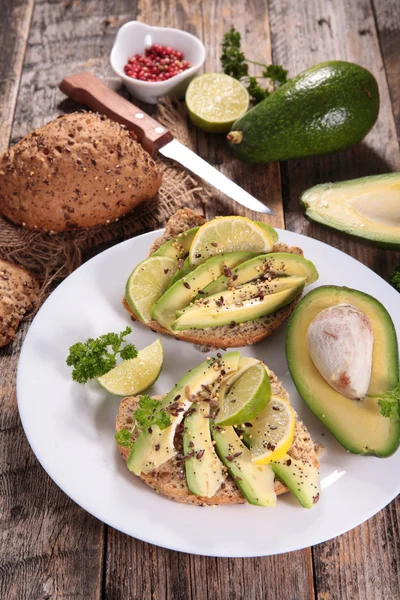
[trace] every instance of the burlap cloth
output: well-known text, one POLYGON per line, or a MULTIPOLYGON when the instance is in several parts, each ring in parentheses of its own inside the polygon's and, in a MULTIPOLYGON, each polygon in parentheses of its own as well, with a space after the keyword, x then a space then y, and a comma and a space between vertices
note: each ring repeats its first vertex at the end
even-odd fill
MULTIPOLYGON (((144 232, 160 228, 176 210, 185 206, 204 205, 210 200, 211 192, 207 186, 199 183, 191 174, 175 163, 161 157, 156 159, 163 171, 163 183, 156 197, 138 206, 127 216, 115 223, 95 227, 88 230, 73 231, 50 235, 27 230, 20 227, 0 216, 0 257, 26 268, 36 276, 40 284, 40 294, 36 309, 39 307, 56 282, 66 277, 84 261, 87 257, 106 247, 144 232)), ((188 133, 186 115, 183 104, 173 100, 165 99, 160 103, 157 119, 165 125, 177 139, 190 147, 191 143, 188 133)))

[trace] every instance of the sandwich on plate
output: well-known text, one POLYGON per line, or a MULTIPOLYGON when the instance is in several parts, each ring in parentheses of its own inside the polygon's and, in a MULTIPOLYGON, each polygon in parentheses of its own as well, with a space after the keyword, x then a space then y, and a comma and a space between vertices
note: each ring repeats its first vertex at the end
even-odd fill
POLYGON ((304 424, 299 420, 289 401, 289 396, 273 372, 259 360, 241 356, 238 350, 208 358, 181 378, 171 391, 162 397, 137 396, 123 398, 119 408, 116 423, 116 441, 129 470, 157 492, 177 502, 204 506, 209 505, 248 503, 261 506, 275 506, 278 495, 291 490, 303 507, 310 508, 319 500, 320 492, 318 456, 322 448, 314 444, 304 424))
POLYGON ((290 316, 305 287, 317 280, 318 274, 314 264, 305 258, 301 249, 279 243, 277 233, 271 226, 242 217, 218 217, 208 222, 190 209, 181 209, 171 218, 162 237, 155 241, 149 252, 149 257, 137 265, 128 278, 123 302, 133 319, 140 321, 155 331, 197 344, 218 348, 239 347, 255 343, 269 336, 290 316))

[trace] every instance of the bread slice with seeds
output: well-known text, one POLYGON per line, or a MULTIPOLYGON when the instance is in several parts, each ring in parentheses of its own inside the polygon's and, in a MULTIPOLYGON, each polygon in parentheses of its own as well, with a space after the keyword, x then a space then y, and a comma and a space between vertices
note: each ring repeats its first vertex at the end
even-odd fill
MULTIPOLYGON (((240 491, 228 474, 216 495, 210 498, 198 497, 191 493, 187 484, 183 462, 179 457, 175 456, 148 474, 141 473, 140 477, 143 481, 157 492, 172 500, 182 503, 202 506, 209 505, 237 504, 246 502, 240 491)), ((315 467, 319 467, 318 457, 321 452, 321 446, 314 444, 305 426, 301 421, 297 420, 293 442, 287 454, 292 458, 311 462, 315 467)), ((116 421, 116 431, 118 432, 123 429, 132 429, 134 421, 134 416, 140 397, 125 397, 120 404, 116 421)), ((288 394, 273 372, 269 370, 272 394, 288 400, 288 394)), ((275 479, 275 490, 277 495, 287 492, 288 488, 277 479, 275 479)), ((130 451, 128 447, 118 446, 123 459, 127 461, 130 451)), ((137 428, 133 428, 131 438, 134 442, 140 432, 137 428)), ((161 400, 162 396, 155 396, 156 400, 161 400)), ((179 448, 179 440, 176 444, 179 448)))
MULTIPOLYGON (((232 347, 240 347, 253 344, 271 335, 292 313, 301 295, 300 293, 290 304, 278 310, 274 313, 254 320, 235 325, 227 325, 210 328, 183 330, 178 333, 165 329, 161 324, 154 320, 150 320, 146 325, 155 332, 168 335, 184 341, 210 348, 219 348, 224 349, 232 347)), ((190 209, 186 208, 177 211, 168 221, 164 234, 155 240, 150 250, 149 257, 163 244, 183 232, 193 227, 200 226, 205 223, 205 219, 190 209)), ((303 251, 297 247, 290 247, 281 243, 275 243, 272 252, 284 252, 303 255, 303 251)), ((124 298, 123 305, 130 314, 133 320, 138 320, 136 316, 124 298)))

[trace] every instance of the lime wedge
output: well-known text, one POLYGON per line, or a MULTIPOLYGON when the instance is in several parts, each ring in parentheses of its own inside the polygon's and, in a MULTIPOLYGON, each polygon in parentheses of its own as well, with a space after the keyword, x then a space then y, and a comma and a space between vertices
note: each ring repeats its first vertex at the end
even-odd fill
POLYGON ((249 95, 247 91, 239 81, 227 75, 219 73, 206 73, 193 79, 187 88, 185 100, 190 118, 196 126, 210 133, 224 133, 230 131, 232 124, 248 110, 249 102, 249 95))
POLYGON ((170 257, 162 256, 152 256, 138 264, 131 274, 127 282, 125 292, 125 297, 129 306, 140 320, 147 322, 151 320, 151 311, 153 306, 160 298, 168 287, 178 269, 178 262, 170 257))
POLYGON ((234 381, 228 390, 221 390, 220 397, 219 411, 215 421, 216 424, 222 426, 237 425, 242 424, 253 419, 262 411, 269 401, 271 394, 270 380, 266 370, 262 363, 258 363, 248 367, 239 378, 234 381))
POLYGON ((293 441, 296 421, 296 415, 293 409, 288 402, 273 395, 270 401, 251 423, 252 427, 244 426, 244 431, 249 443, 250 448, 252 455, 252 461, 258 464, 266 464, 283 457, 287 452, 291 446, 293 441))
POLYGON ((206 223, 200 227, 193 240, 190 249, 189 258, 192 265, 197 265, 204 262, 214 255, 226 252, 245 251, 258 253, 271 251, 275 240, 275 231, 271 228, 273 234, 268 230, 262 228, 256 223, 246 217, 234 216, 228 217, 218 217, 206 223))
POLYGON ((135 395, 150 387, 157 379, 161 371, 163 363, 163 348, 160 340, 156 340, 155 342, 139 351, 137 357, 123 362, 101 377, 97 378, 98 383, 105 389, 112 394, 120 396, 126 396, 135 395))

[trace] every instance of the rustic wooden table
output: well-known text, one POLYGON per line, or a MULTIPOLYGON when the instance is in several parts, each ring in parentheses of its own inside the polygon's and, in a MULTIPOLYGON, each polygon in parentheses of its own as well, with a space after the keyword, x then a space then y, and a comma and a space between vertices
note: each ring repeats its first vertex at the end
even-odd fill
MULTIPOLYGON (((138 0, 0 0, 0 150, 72 106, 66 104, 56 85, 64 75, 89 69, 117 86, 117 82, 110 68, 108 55, 119 25, 136 18, 148 23, 182 28, 202 37, 207 49, 206 70, 219 70, 220 43, 224 32, 233 24, 242 32, 246 52, 257 59, 265 58, 284 65, 292 75, 315 63, 333 58, 354 61, 370 69, 378 80, 381 96, 380 120, 363 143, 349 151, 326 157, 250 168, 231 160, 220 139, 193 132, 199 153, 256 196, 266 198, 276 213, 272 223, 320 239, 354 256, 386 278, 400 258, 399 254, 378 250, 309 224, 299 211, 299 192, 313 184, 400 169, 400 154, 396 131, 400 133, 400 5, 398 0, 285 0, 138 0)), ((15 394, 15 376, 20 347, 29 324, 24 323, 14 343, 1 351, 0 401, 0 598, 5 600, 40 599, 107 599, 280 600, 398 600, 400 579, 399 502, 394 501, 372 519, 347 534, 313 548, 284 555, 251 559, 214 559, 172 552, 132 539, 102 524, 70 501, 47 476, 32 453, 20 425, 15 394)), ((224 199, 207 207, 207 216, 239 212, 238 206, 224 199)))

